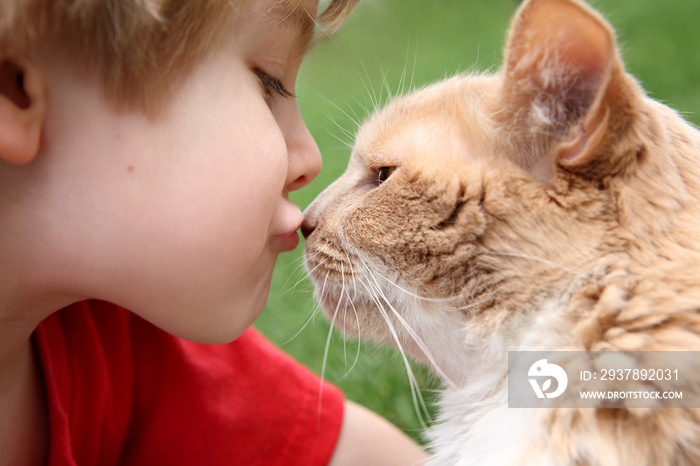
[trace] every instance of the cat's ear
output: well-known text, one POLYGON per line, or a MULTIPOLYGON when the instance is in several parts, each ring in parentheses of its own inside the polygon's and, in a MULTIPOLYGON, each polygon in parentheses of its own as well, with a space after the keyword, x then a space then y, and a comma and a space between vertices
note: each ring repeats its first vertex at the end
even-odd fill
POLYGON ((617 52, 614 34, 609 26, 596 12, 575 0, 528 0, 522 5, 513 22, 505 54, 504 77, 499 113, 511 128, 521 135, 525 147, 519 162, 524 168, 547 173, 541 178, 548 177, 554 163, 573 169, 584 166, 593 160, 610 119, 611 105, 617 106, 616 102, 610 102, 610 89, 615 79, 624 74, 617 52))

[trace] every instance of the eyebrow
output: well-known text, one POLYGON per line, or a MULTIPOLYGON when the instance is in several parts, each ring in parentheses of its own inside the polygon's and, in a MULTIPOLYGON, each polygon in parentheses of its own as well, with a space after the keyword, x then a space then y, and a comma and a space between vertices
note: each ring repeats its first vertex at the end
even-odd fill
POLYGON ((313 15, 303 6, 302 2, 291 0, 283 0, 278 2, 268 10, 272 19, 277 22, 287 25, 299 33, 299 40, 302 45, 303 49, 307 49, 313 37, 316 23, 313 15))

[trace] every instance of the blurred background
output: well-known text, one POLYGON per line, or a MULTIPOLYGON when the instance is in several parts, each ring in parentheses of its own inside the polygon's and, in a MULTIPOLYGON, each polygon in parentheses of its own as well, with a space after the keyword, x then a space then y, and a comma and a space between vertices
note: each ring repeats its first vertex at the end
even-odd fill
MULTIPOLYGON (((362 0, 353 15, 333 38, 322 40, 310 52, 299 77, 296 91, 302 113, 321 150, 324 166, 320 176, 308 187, 292 195, 292 200, 303 208, 345 169, 356 128, 376 105, 381 105, 402 89, 417 88, 458 73, 473 71, 494 71, 499 68, 509 21, 520 2, 516 0, 362 0)), ((280 347, 328 381, 340 387, 349 398, 377 412, 421 442, 420 434, 435 414, 434 402, 439 381, 418 364, 410 364, 421 392, 412 391, 404 361, 394 350, 351 339, 346 340, 330 327, 314 301, 312 284, 305 278, 301 247, 281 256, 274 275, 270 299, 256 326, 280 347)), ((592 4, 606 16, 616 30, 624 62, 651 96, 677 109, 691 122, 700 123, 700 37, 696 34, 700 14, 700 0, 597 0, 592 4)))

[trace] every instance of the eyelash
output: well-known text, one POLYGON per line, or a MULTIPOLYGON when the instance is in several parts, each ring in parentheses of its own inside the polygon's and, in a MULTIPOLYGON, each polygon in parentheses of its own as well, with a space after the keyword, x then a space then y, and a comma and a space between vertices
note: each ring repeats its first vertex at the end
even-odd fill
POLYGON ((271 76, 267 73, 255 67, 253 70, 260 80, 267 95, 271 97, 279 96, 285 98, 293 98, 297 96, 288 90, 280 80, 271 76))

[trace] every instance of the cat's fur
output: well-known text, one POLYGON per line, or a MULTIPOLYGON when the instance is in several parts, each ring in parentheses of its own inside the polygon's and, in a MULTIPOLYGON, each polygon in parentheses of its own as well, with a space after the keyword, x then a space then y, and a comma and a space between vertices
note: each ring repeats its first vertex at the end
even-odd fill
MULTIPOLYGON (((347 331, 398 346, 442 375, 446 385, 441 402, 441 421, 432 429, 434 464, 591 465, 641 465, 700 464, 700 410, 687 409, 507 409, 507 350, 700 350, 700 133, 667 107, 647 97, 638 84, 623 68, 612 29, 594 10, 576 0, 528 0, 519 8, 510 31, 502 72, 494 75, 458 76, 393 101, 361 127, 347 171, 307 209, 305 224, 307 264, 325 312, 347 331)), ((700 367, 688 367, 686 372, 700 382, 700 367)))

